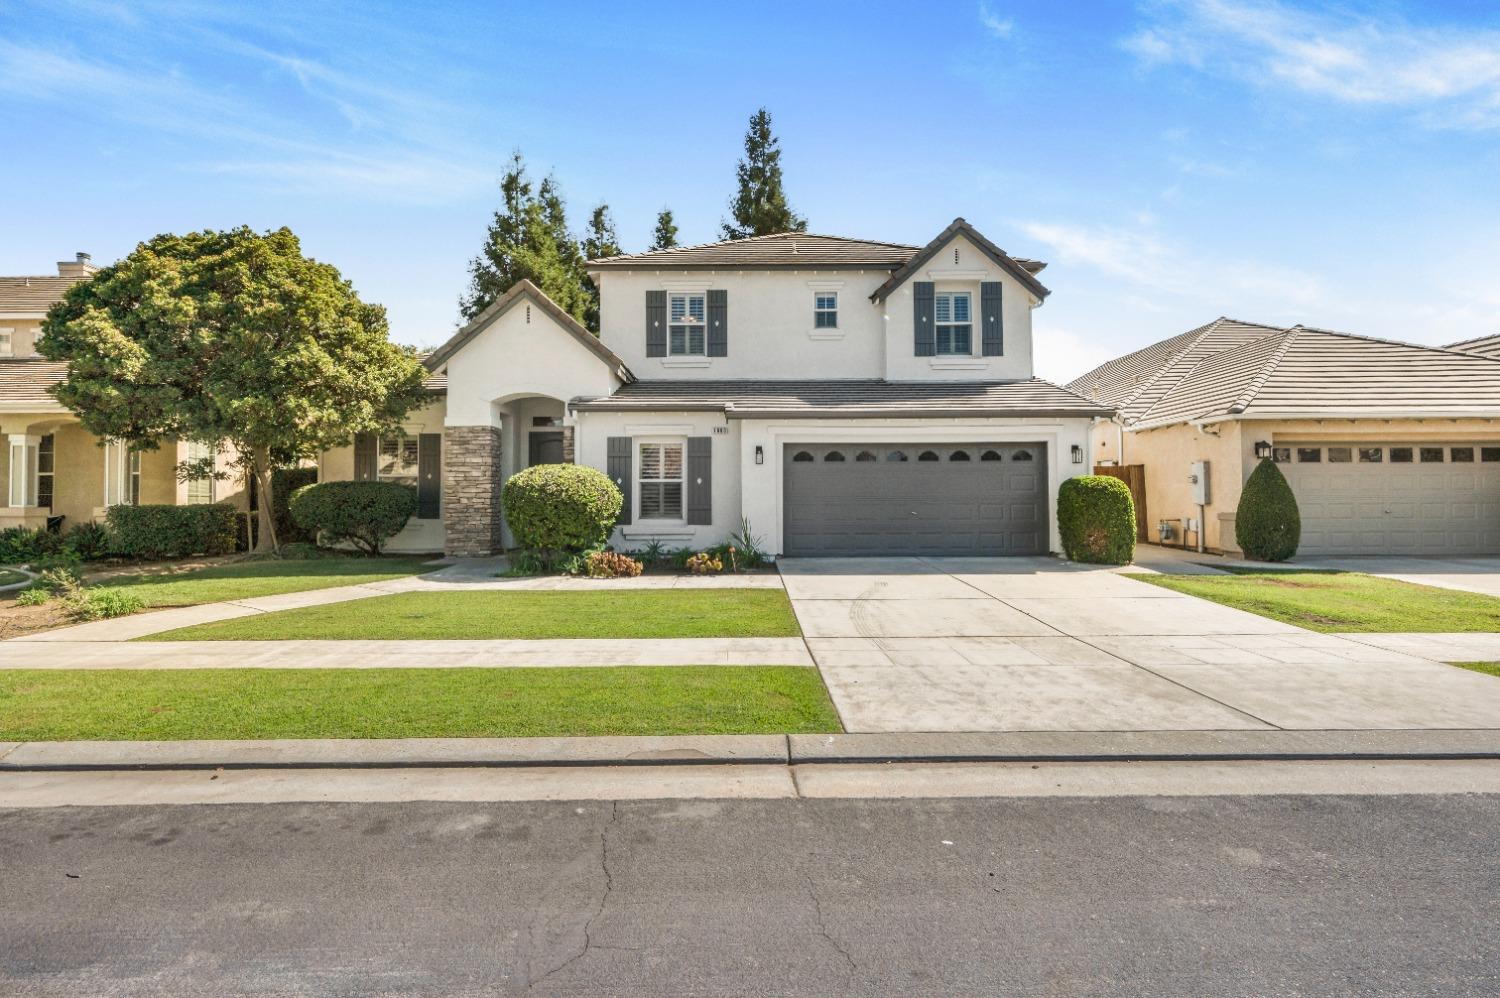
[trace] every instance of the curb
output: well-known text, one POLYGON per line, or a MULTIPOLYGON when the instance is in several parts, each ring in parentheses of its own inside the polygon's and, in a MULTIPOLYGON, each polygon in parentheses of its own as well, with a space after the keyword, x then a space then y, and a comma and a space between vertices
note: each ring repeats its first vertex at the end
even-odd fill
POLYGON ((29 772, 260 769, 541 768, 629 766, 909 764, 926 763, 1056 763, 1500 760, 1500 729, 1450 730, 1401 730, 1371 731, 1036 732, 461 739, 316 740, 0 743, 0 772, 29 772))

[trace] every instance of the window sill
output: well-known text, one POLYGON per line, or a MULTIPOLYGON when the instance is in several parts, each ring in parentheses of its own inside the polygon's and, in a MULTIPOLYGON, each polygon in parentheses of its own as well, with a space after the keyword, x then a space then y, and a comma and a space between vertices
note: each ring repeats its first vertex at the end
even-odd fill
POLYGON ((619 528, 622 537, 628 540, 690 540, 693 535, 693 530, 681 521, 664 521, 654 524, 650 521, 638 521, 634 524, 619 528))
POLYGON ((957 356, 942 356, 929 358, 929 365, 932 370, 986 370, 990 365, 989 358, 980 358, 957 356))
POLYGON ((703 368, 710 367, 712 362, 709 358, 703 357, 671 357, 661 358, 660 362, 663 367, 676 368, 703 368))
POLYGON ((843 340, 845 337, 845 332, 837 328, 816 328, 809 332, 808 338, 812 340, 827 340, 832 341, 843 340))

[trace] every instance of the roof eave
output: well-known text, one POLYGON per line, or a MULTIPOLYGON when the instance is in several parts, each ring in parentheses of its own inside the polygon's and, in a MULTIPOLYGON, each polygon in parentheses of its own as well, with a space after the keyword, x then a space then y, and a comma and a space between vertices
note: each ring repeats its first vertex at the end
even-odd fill
POLYGON ((1039 282, 1036 277, 961 217, 956 219, 900 268, 869 296, 871 301, 882 302, 929 261, 952 239, 962 234, 1020 283, 1040 301, 1045 300, 1051 291, 1039 282))

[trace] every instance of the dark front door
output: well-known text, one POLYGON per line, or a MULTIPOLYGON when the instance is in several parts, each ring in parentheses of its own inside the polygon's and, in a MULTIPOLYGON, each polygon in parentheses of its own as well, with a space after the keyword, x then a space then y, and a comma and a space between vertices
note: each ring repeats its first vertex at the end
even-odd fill
POLYGON ((557 464, 564 463, 563 450, 563 433, 559 431, 532 431, 529 436, 529 449, 528 466, 535 466, 541 464, 557 464))
POLYGON ((789 555, 818 556, 857 555, 1029 555, 1046 553, 1049 545, 1046 446, 1042 444, 787 444, 784 454, 784 552, 789 555))

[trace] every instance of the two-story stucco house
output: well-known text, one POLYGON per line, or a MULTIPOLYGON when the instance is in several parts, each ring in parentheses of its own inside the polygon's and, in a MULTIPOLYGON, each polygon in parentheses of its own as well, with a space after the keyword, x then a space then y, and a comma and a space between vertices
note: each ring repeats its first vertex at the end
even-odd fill
POLYGON ((499 491, 507 477, 530 464, 574 461, 602 469, 627 497, 613 541, 618 548, 705 546, 723 541, 747 522, 769 550, 787 555, 1033 554, 1059 550, 1054 499, 1061 479, 1088 471, 1092 425, 1113 409, 1033 377, 1031 314, 1049 294, 1037 277, 1044 264, 1009 256, 960 218, 924 247, 795 233, 613 257, 588 264, 601 293, 601 335, 591 335, 528 283, 518 284, 427 359, 447 394, 409 420, 402 438, 358 440, 355 446, 323 455, 322 478, 387 478, 417 485, 423 510, 392 546, 477 556, 508 545, 499 491))

